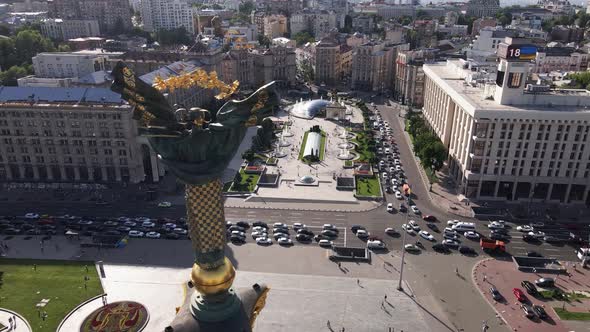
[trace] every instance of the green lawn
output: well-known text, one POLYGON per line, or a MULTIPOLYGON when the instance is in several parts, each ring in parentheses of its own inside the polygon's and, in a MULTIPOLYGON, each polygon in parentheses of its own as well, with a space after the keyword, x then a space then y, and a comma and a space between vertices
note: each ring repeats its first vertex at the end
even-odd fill
POLYGON ((234 184, 231 191, 244 191, 253 192, 255 187, 257 184, 260 177, 260 175, 258 174, 246 174, 243 168, 241 168, 239 172, 240 172, 241 176, 241 181, 237 188, 236 187, 235 182, 234 184))
POLYGON ((0 295, 0 306, 15 311, 26 318, 35 332, 54 332, 65 315, 86 299, 104 293, 93 262, 83 262, 9 259, 0 259, 0 271, 4 272, 0 295), (45 322, 39 317, 35 305, 45 298, 51 300, 42 310, 48 313, 45 322), (84 288, 85 265, 89 267, 87 289, 84 288), (32 267, 36 263, 36 272, 32 267))
POLYGON ((580 312, 571 312, 567 310, 563 309, 559 307, 555 307, 553 308, 559 317, 563 320, 575 320, 586 321, 590 321, 590 313, 580 312))
POLYGON ((560 290, 543 290, 538 293, 544 298, 549 300, 553 299, 556 300, 569 302, 572 301, 578 301, 581 299, 586 299, 589 297, 585 295, 580 293, 570 293, 564 292, 560 290))
POLYGON ((374 176, 369 178, 365 177, 357 177, 356 182, 356 192, 357 196, 381 196, 381 191, 379 182, 378 177, 374 176))
POLYGON ((303 159, 303 155, 307 139, 308 134, 307 130, 304 134, 304 135, 300 149, 300 150, 299 154, 298 159, 301 160, 303 159))
POLYGON ((374 152, 370 151, 369 152, 368 146, 369 140, 364 133, 356 133, 356 137, 351 141, 357 144, 355 150, 359 155, 358 161, 363 162, 370 162, 375 156, 374 152))
POLYGON ((320 161, 324 160, 325 147, 326 139, 326 134, 323 130, 321 133, 320 148, 320 152, 319 157, 320 161))
POLYGON ((351 160, 345 160, 344 162, 344 166, 347 167, 352 167, 353 165, 353 161, 351 160))

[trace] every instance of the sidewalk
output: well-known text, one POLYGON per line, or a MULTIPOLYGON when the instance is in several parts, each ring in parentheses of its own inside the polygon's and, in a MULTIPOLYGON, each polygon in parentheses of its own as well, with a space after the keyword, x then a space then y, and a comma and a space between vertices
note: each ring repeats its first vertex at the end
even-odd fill
POLYGON ((32 332, 32 328, 26 320, 17 313, 0 307, 0 323, 7 327, 6 332, 32 332), (8 328, 10 327, 9 320, 12 316, 16 318, 16 328, 10 329, 8 328))
POLYGON ((459 197, 456 189, 446 180, 446 176, 442 172, 437 172, 437 178, 439 179, 439 183, 431 183, 419 160, 415 154, 413 146, 409 135, 405 129, 404 117, 398 116, 397 119, 402 129, 405 142, 412 152, 412 156, 417 167, 422 181, 425 187, 431 189, 428 193, 429 198, 433 205, 449 213, 464 217, 473 217, 473 212, 471 209, 471 205, 467 205, 459 201, 459 197))
MULTIPOLYGON (((589 312, 590 308, 590 299, 585 299, 568 303, 561 301, 541 299, 526 294, 531 303, 544 307, 549 317, 546 321, 532 320, 525 317, 520 306, 512 292, 513 287, 522 289, 520 284, 524 279, 534 283, 534 280, 548 275, 518 271, 513 262, 489 259, 479 262, 473 269, 472 280, 476 285, 482 295, 507 324, 515 331, 564 332, 576 330, 574 326, 569 326, 580 322, 560 320, 553 308, 565 306, 568 311, 589 312), (505 299, 495 302, 491 297, 489 290, 491 286, 495 286, 505 299)), ((590 271, 579 272, 579 266, 577 271, 570 269, 572 273, 571 278, 567 276, 550 276, 556 278, 556 286, 565 292, 578 291, 588 291, 590 287, 590 271)))

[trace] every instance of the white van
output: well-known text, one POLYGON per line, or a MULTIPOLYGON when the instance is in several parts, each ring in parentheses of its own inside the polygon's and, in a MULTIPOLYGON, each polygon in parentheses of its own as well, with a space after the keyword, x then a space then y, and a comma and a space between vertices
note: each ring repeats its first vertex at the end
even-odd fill
POLYGON ((475 224, 473 223, 463 222, 459 222, 452 226, 452 229, 456 231, 463 232, 471 231, 475 231, 475 224))

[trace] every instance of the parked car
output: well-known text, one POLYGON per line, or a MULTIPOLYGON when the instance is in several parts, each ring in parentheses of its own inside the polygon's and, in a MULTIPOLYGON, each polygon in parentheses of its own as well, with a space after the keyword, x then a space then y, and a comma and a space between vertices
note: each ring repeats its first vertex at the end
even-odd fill
POLYGON ((245 237, 237 236, 233 235, 230 237, 230 241, 233 243, 238 243, 242 244, 246 242, 246 241, 245 237))
POLYGON ((416 234, 414 230, 413 231, 412 227, 406 224, 402 224, 402 229, 404 229, 407 233, 411 235, 415 235, 416 234))
POLYGON ((523 302, 527 301, 526 295, 524 293, 521 289, 517 288, 513 288, 513 293, 517 299, 518 301, 523 302))
POLYGON ((384 242, 377 240, 370 240, 368 241, 367 242, 367 247, 368 249, 379 250, 386 249, 386 246, 384 242))
POLYGON ((534 284, 528 281, 525 280, 521 282, 521 286, 525 289, 528 294, 535 296, 538 294, 538 291, 534 284))
POLYGON ((515 229, 517 229, 517 231, 524 232, 528 232, 526 233, 533 231, 533 227, 528 225, 521 225, 523 226, 519 226, 515 229))
POLYGON ((172 206, 171 202, 163 201, 165 202, 160 202, 158 205, 158 207, 163 208, 168 208, 172 206))
POLYGON ((502 295, 501 294, 493 285, 491 288, 490 286, 490 292, 492 296, 492 298, 496 301, 498 301, 502 299, 502 295))
POLYGON ((434 241, 435 240, 434 237, 428 232, 423 230, 419 232, 419 234, 421 237, 430 241, 434 241))
POLYGON ((351 226, 351 230, 355 235, 358 230, 366 230, 366 228, 364 226, 360 225, 353 225, 351 226))
POLYGON ((536 280, 535 279, 535 284, 540 287, 547 288, 556 286, 555 285, 555 279, 547 277, 543 277, 545 278, 540 278, 536 280))
POLYGON ((437 233, 440 233, 440 229, 435 224, 431 223, 428 223, 426 224, 428 228, 437 233))
POLYGON ((464 235, 467 238, 473 240, 477 240, 481 237, 480 236, 477 232, 472 231, 468 231, 470 232, 465 232, 464 235))
POLYGON ((332 224, 324 224, 323 226, 323 230, 331 230, 335 232, 338 232, 338 230, 336 226, 332 224))
POLYGON ((144 233, 140 231, 136 230, 130 230, 128 233, 128 234, 130 237, 139 238, 144 236, 144 233))
POLYGON ((466 255, 475 255, 476 253, 476 252, 473 248, 466 246, 460 246, 459 249, 458 249, 461 254, 466 255))
POLYGON ((393 205, 392 203, 388 203, 387 206, 387 212, 388 212, 392 213, 394 210, 393 205))
POLYGON ((432 246, 433 250, 434 250, 438 252, 445 253, 449 253, 450 251, 450 250, 447 246, 440 243, 437 243, 432 246))
POLYGON ((268 234, 266 232, 260 231, 255 231, 254 233, 253 231, 251 235, 254 240, 255 240, 261 237, 268 237, 268 234))
POLYGON ((410 207, 413 213, 417 215, 420 214, 420 211, 416 205, 411 205, 410 207))
POLYGON ((148 238, 157 239, 159 239, 161 235, 161 234, 157 232, 152 232, 154 231, 150 232, 149 232, 144 235, 148 238))
POLYGON ((261 221, 257 221, 252 223, 252 226, 264 227, 264 228, 268 229, 268 225, 264 222, 261 221))
MULTIPOLYGON (((334 238, 338 236, 338 235, 339 234, 332 230, 323 230, 321 233, 322 235, 327 237, 334 238)), ((358 231, 357 234, 358 237, 362 237, 363 236, 362 233, 366 234, 368 237, 368 233, 365 231, 358 231)))
POLYGON ((458 241, 449 239, 444 239, 442 242, 442 244, 448 247, 453 248, 458 248, 460 244, 458 241))
POLYGON ((526 253, 526 256, 529 257, 543 257, 543 255, 535 251, 530 251, 526 253))
POLYGON ((407 208, 404 204, 400 204, 399 211, 400 212, 404 213, 407 212, 407 208))
POLYGON ((239 221, 235 224, 238 226, 243 228, 247 230, 248 229, 250 228, 250 224, 248 222, 244 221, 239 221))
POLYGON ((411 252, 419 252, 422 250, 419 247, 414 244, 406 244, 404 248, 405 248, 406 251, 411 252))
POLYGON ((391 236, 395 235, 399 235, 399 231, 398 233, 394 228, 386 228, 385 231, 386 234, 391 236))
POLYGON ((290 238, 282 237, 277 240, 277 243, 280 245, 289 246, 294 244, 290 238))
POLYGON ((270 238, 266 237, 261 237, 257 239, 256 240, 256 244, 261 245, 270 245, 272 244, 272 240, 270 238))
POLYGON ((305 234, 300 233, 296 235, 296 240, 302 242, 308 242, 312 240, 312 236, 305 234))
POLYGON ((436 222, 437 220, 438 219, 434 216, 430 215, 426 215, 422 217, 423 220, 429 222, 436 222))
POLYGON ((230 232, 231 231, 235 231, 244 232, 246 231, 246 229, 237 225, 233 225, 229 227, 230 232))
POLYGON ((314 234, 311 230, 305 229, 299 229, 297 232, 297 234, 304 234, 310 236, 314 236, 314 234))
POLYGON ((321 247, 332 247, 333 244, 332 241, 325 239, 321 239, 323 240, 319 240, 318 245, 321 247))
POLYGON ((531 306, 527 304, 521 304, 521 308, 527 318, 532 319, 536 316, 531 306))
POLYGON ((535 304, 535 305, 532 306, 533 311, 534 311, 539 318, 544 319, 548 318, 548 315, 543 307, 540 306, 535 304))

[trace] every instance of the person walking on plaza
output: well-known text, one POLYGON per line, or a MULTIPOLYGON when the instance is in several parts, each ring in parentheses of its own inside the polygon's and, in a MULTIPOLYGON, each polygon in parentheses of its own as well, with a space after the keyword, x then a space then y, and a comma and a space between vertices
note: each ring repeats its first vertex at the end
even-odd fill
POLYGON ((17 325, 17 320, 15 315, 12 316, 13 323, 13 327, 16 331, 17 325))
POLYGON ((9 321, 9 330, 12 330, 13 328, 13 321, 11 317, 10 317, 8 321, 9 321))

